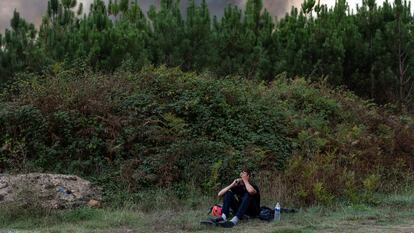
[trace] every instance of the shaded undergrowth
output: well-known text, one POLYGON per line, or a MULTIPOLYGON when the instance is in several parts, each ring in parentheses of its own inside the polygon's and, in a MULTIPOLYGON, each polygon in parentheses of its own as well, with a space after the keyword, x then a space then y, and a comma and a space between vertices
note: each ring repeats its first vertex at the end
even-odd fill
POLYGON ((106 199, 115 205, 126 201, 137 202, 143 201, 142 191, 160 188, 180 199, 188 198, 200 193, 212 193, 235 178, 240 167, 250 167, 253 171, 253 180, 260 185, 264 198, 298 204, 333 204, 337 200, 345 200, 350 203, 364 203, 377 204, 375 193, 402 189, 411 183, 414 166, 413 146, 414 130, 411 117, 394 114, 391 110, 360 99, 350 92, 342 89, 331 89, 323 83, 313 84, 299 78, 291 80, 279 79, 271 83, 264 83, 233 77, 222 79, 211 78, 208 74, 198 75, 165 68, 148 68, 139 73, 120 72, 110 75, 103 75, 89 71, 73 69, 58 71, 51 75, 38 76, 27 74, 20 75, 19 81, 5 90, 1 96, 0 109, 0 169, 9 172, 28 172, 35 171, 78 174, 104 186, 106 199))

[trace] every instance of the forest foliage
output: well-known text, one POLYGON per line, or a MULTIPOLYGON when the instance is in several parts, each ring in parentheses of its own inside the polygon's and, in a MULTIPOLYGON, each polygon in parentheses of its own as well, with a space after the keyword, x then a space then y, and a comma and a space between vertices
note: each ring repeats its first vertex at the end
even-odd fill
POLYGON ((328 204, 339 198, 352 202, 375 202, 372 194, 404 188, 414 180, 414 125, 411 118, 400 112, 412 106, 413 66, 413 17, 408 3, 400 0, 378 6, 374 0, 367 0, 352 13, 345 0, 338 0, 332 8, 306 0, 300 9, 292 8, 291 12, 281 19, 273 19, 260 0, 248 0, 244 9, 228 5, 222 18, 211 16, 205 0, 199 4, 190 0, 186 11, 182 13, 176 0, 162 0, 159 8, 153 7, 145 13, 134 0, 111 1, 107 6, 102 0, 96 0, 86 15, 75 0, 51 0, 39 29, 24 20, 15 11, 10 26, 0 38, 0 172, 49 172, 77 174, 90 179, 103 186, 107 197, 156 188, 171 188, 179 196, 187 196, 190 190, 207 193, 214 191, 234 178, 241 167, 250 167, 264 197, 284 193, 276 199, 307 204, 319 203, 328 204), (397 103, 398 109, 376 104, 397 103))
POLYGON ((143 12, 136 1, 126 0, 111 0, 107 6, 102 0, 95 0, 89 12, 85 14, 83 5, 76 4, 76 0, 50 0, 39 30, 27 22, 16 11, 11 21, 11 25, 0 38, 0 82, 4 83, 14 79, 16 72, 35 72, 39 74, 50 72, 62 64, 73 64, 80 59, 95 70, 110 73, 122 67, 132 68, 138 71, 150 64, 157 66, 178 67, 185 71, 208 72, 218 77, 225 77, 229 75, 239 75, 248 79, 255 79, 271 81, 279 74, 283 74, 287 77, 301 76, 313 80, 327 79, 332 86, 345 86, 362 97, 373 99, 379 104, 396 103, 402 108, 412 109, 414 55, 413 18, 409 1, 396 0, 392 3, 386 0, 381 6, 374 0, 364 0, 357 9, 352 11, 345 0, 338 0, 331 9, 312 0, 305 0, 300 9, 294 8, 284 17, 275 20, 263 6, 262 0, 248 0, 244 9, 229 5, 221 18, 211 16, 206 1, 189 0, 187 10, 181 11, 177 0, 161 0, 159 9, 154 6, 147 12, 143 12))
POLYGON ((260 186, 264 197, 283 192, 285 201, 309 204, 316 203, 328 204, 341 197, 352 202, 371 201, 375 192, 387 192, 404 188, 413 181, 414 163, 413 151, 414 127, 411 118, 397 115, 340 88, 333 90, 327 87, 326 83, 313 84, 301 78, 290 80, 277 79, 269 84, 262 82, 234 77, 219 79, 206 74, 187 73, 176 69, 148 67, 139 72, 119 71, 109 75, 81 69, 77 68, 63 69, 54 74, 40 76, 29 74, 20 74, 14 84, 5 89, 0 100, 0 170, 12 172, 51 172, 77 174, 91 179, 104 186, 107 196, 112 197, 117 193, 132 193, 156 187, 173 189, 178 196, 183 197, 193 192, 211 193, 234 178, 241 167, 251 167, 254 179, 260 186))

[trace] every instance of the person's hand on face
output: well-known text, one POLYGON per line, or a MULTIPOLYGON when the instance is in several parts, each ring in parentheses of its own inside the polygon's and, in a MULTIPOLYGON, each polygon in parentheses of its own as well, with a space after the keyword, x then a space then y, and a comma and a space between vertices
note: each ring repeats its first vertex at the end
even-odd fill
POLYGON ((244 172, 241 172, 240 176, 242 180, 248 182, 249 181, 249 177, 248 173, 244 172))
POLYGON ((238 178, 234 180, 232 184, 233 187, 238 186, 242 184, 243 184, 243 180, 240 178, 238 178))

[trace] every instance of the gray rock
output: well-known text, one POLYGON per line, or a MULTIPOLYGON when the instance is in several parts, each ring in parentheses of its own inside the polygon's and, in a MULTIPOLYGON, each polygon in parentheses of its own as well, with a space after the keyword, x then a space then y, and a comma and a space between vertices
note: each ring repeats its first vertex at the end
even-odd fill
POLYGON ((68 175, 51 174, 31 173, 32 174, 8 175, 0 175, 0 205, 15 203, 23 205, 35 205, 50 209, 56 209, 71 208, 81 206, 85 206, 92 200, 97 201, 101 201, 101 189, 94 186, 88 181, 76 176, 68 175))

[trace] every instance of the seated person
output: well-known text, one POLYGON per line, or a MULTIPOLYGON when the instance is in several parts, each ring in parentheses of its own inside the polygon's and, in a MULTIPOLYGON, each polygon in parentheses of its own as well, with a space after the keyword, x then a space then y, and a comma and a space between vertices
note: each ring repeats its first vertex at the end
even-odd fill
POLYGON ((250 182, 250 173, 247 169, 243 169, 240 174, 240 178, 236 179, 228 186, 224 188, 218 193, 218 197, 223 197, 222 216, 214 220, 214 221, 218 223, 224 227, 231 227, 235 226, 238 222, 245 215, 252 217, 258 216, 260 212, 260 192, 257 186, 251 183, 250 182), (227 219, 229 218, 230 209, 232 209, 234 215, 231 220, 227 219))

